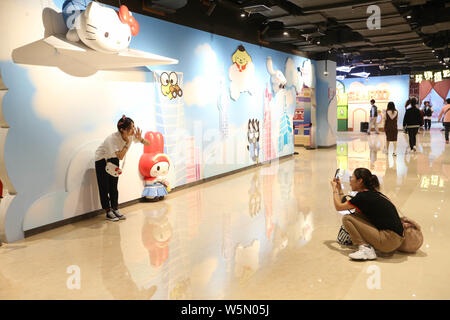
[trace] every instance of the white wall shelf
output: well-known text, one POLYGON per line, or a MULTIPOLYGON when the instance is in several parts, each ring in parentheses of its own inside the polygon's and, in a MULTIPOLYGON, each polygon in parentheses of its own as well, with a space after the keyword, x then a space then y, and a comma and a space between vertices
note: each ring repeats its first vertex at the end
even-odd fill
POLYGON ((71 42, 65 39, 64 35, 53 35, 48 37, 15 49, 12 51, 12 58, 15 63, 22 64, 46 66, 59 67, 62 71, 75 76, 89 76, 101 70, 109 70, 126 69, 147 66, 177 64, 178 60, 142 51, 129 48, 117 54, 108 54, 99 52, 92 49, 79 42, 71 42))

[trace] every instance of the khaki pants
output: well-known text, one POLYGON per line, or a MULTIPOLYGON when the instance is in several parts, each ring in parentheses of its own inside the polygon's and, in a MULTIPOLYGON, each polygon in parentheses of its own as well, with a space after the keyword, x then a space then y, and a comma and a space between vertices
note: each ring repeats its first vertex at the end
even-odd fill
POLYGON ((376 120, 377 122, 377 117, 371 117, 370 120, 369 124, 368 133, 370 133, 372 128, 374 127, 376 132, 378 133, 379 132, 378 129, 377 124, 376 120))
POLYGON ((377 250, 384 252, 394 252, 402 243, 405 238, 390 230, 379 230, 372 225, 363 215, 359 213, 345 215, 342 219, 342 222, 345 228, 350 235, 353 244, 358 245, 366 243, 370 244, 377 250))

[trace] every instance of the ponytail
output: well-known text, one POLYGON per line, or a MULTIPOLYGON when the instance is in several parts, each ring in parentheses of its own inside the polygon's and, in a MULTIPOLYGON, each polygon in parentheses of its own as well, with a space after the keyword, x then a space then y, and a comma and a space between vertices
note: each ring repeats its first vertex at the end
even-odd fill
POLYGON ((130 118, 129 118, 124 115, 123 115, 121 119, 120 118, 117 124, 117 128, 119 132, 123 132, 120 130, 127 130, 129 127, 130 129, 131 124, 135 122, 130 118))
POLYGON ((363 183, 364 186, 371 191, 379 191, 380 185, 379 181, 377 176, 372 174, 369 169, 363 168, 358 168, 354 170, 354 174, 357 179, 362 179, 363 183))

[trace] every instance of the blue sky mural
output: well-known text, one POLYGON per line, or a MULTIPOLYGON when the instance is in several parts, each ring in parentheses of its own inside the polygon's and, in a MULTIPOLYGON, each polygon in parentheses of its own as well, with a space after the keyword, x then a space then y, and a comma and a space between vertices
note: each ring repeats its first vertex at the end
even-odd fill
MULTIPOLYGON (((296 70, 308 59, 140 15, 134 15, 140 26, 140 33, 131 40, 130 48, 179 60, 177 65, 151 66, 145 69, 101 71, 86 77, 75 77, 55 67, 14 63, 11 58, 11 51, 44 38, 42 11, 47 6, 59 13, 63 0, 41 2, 30 0, 26 4, 10 1, 1 3, 2 10, 18 21, 23 21, 15 34, 6 33, 0 51, 0 68, 3 80, 9 89, 3 101, 3 113, 10 127, 5 143, 5 166, 10 179, 17 192, 6 213, 5 232, 9 241, 21 239, 24 231, 95 210, 100 208, 93 160, 95 150, 105 137, 116 130, 116 121, 125 113, 145 132, 158 130, 158 102, 161 109, 176 105, 172 115, 177 118, 177 132, 181 139, 174 139, 174 155, 183 154, 185 158, 174 161, 184 168, 170 174, 171 183, 176 186, 255 164, 248 149, 248 119, 258 119, 260 123, 260 162, 293 153, 293 143, 288 139, 278 139, 280 132, 287 132, 279 126, 288 119, 291 124, 295 107, 296 87, 303 75, 296 70), (230 97, 230 71, 233 67, 232 56, 241 44, 251 57, 254 68, 254 92, 243 91, 236 100, 230 97), (176 72, 182 80, 183 95, 174 101, 164 100, 155 77, 163 71, 176 72), (272 90, 270 74, 267 69, 267 59, 270 55, 274 69, 283 72, 287 78, 286 88, 276 93, 272 90), (227 117, 229 132, 228 138, 221 136, 219 106, 225 103, 228 111, 221 115, 227 117), (266 87, 273 94, 267 108, 271 111, 271 124, 263 123, 266 87), (269 142, 273 144, 274 153, 264 155, 269 142), (280 140, 290 142, 278 148, 280 140), (271 136, 263 135, 271 127, 271 136), (229 93, 225 97, 223 88, 229 93)), ((136 143, 129 151, 119 183, 119 203, 139 198, 144 185, 137 166, 143 147, 136 143)), ((0 26, 8 22, 4 19, 0 19, 0 26)))

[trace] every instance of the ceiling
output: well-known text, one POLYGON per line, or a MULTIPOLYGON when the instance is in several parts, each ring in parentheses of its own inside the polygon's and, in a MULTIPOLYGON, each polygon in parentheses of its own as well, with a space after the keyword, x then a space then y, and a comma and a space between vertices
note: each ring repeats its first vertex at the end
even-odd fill
POLYGON ((450 40, 450 0, 401 0, 385 1, 361 0, 357 1, 343 0, 182 0, 99 0, 103 3, 118 6, 120 2, 128 6, 132 11, 188 26, 198 29, 314 59, 328 59, 336 61, 338 66, 353 66, 352 72, 369 72, 373 75, 404 74, 412 74, 427 70, 441 70, 449 66, 450 51, 448 47, 450 40), (376 25, 374 17, 378 11, 368 11, 368 6, 376 5, 372 8, 379 9, 380 25, 376 25))

